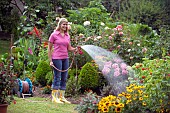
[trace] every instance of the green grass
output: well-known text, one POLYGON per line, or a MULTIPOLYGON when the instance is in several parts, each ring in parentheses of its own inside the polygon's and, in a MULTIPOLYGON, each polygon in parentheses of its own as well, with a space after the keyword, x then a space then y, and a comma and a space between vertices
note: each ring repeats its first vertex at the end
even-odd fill
POLYGON ((4 54, 5 53, 9 53, 10 51, 10 41, 6 40, 0 40, 0 56, 4 54))
POLYGON ((79 113, 73 109, 78 105, 72 104, 60 104, 52 103, 51 100, 44 98, 35 97, 31 97, 24 99, 16 97, 15 96, 16 104, 12 103, 8 106, 8 112, 6 113, 79 113))

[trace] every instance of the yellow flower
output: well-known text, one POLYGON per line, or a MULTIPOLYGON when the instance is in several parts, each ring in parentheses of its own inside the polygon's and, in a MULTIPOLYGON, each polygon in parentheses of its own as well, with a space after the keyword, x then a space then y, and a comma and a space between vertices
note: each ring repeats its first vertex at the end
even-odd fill
POLYGON ((143 100, 142 96, 141 98, 140 96, 139 100, 143 100))
POLYGON ((119 101, 122 99, 119 97, 118 96, 116 100, 119 101))
POLYGON ((124 108, 124 104, 123 103, 119 103, 118 107, 122 108, 123 106, 124 108))
POLYGON ((136 100, 138 98, 133 98, 133 100, 136 100))
POLYGON ((126 104, 130 103, 132 100, 127 100, 126 104))
POLYGON ((117 107, 116 109, 115 107, 115 111, 116 113, 121 112, 121 108, 117 107))
POLYGON ((104 104, 109 107, 111 106, 111 102, 109 101, 104 104))
POLYGON ((149 96, 146 94, 143 96, 146 98, 149 96))
POLYGON ((125 97, 128 99, 131 98, 131 95, 129 95, 125 97))
POLYGON ((119 104, 119 102, 115 101, 114 103, 114 107, 115 105, 117 107, 119 104))
POLYGON ((139 88, 140 87, 136 86, 132 89, 138 90, 139 88))
POLYGON ((142 105, 145 106, 146 106, 146 102, 143 102, 142 105))
POLYGON ((140 88, 145 88, 145 86, 140 86, 140 88))
POLYGON ((130 84, 129 88, 130 87, 132 87, 136 85, 134 84, 130 84))
POLYGON ((134 90, 130 89, 127 89, 127 92, 132 92, 134 90))
POLYGON ((102 110, 102 112, 106 113, 110 110, 106 107, 103 107, 102 110))
POLYGON ((125 92, 120 93, 123 95, 125 95, 125 92))
POLYGON ((117 95, 120 97, 123 96, 121 93, 117 95))

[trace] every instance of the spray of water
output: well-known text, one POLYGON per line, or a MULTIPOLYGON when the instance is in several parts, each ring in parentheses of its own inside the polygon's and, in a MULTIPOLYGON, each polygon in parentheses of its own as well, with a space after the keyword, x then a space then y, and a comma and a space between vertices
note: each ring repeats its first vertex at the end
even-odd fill
POLYGON ((132 76, 132 69, 130 72, 130 66, 129 66, 117 55, 100 47, 92 45, 84 45, 80 47, 87 52, 98 65, 99 67, 99 69, 103 74, 108 82, 110 87, 111 87, 111 93, 115 95, 119 95, 118 94, 125 91, 127 86, 129 85, 128 77, 131 76, 132 76))

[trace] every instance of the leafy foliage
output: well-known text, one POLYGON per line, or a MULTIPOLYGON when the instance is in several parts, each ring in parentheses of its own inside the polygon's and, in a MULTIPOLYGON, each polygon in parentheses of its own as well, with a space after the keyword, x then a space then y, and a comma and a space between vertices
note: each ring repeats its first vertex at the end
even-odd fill
POLYGON ((82 68, 78 77, 78 83, 81 87, 82 90, 93 89, 97 87, 99 83, 99 78, 98 73, 96 69, 92 64, 93 63, 86 63, 82 68))
POLYGON ((144 58, 142 63, 136 63, 133 67, 136 73, 136 78, 139 83, 144 85, 146 90, 144 91, 153 99, 149 100, 149 105, 148 105, 151 110, 156 111, 161 111, 162 107, 165 109, 168 109, 169 107, 168 100, 170 99, 169 90, 169 83, 170 79, 169 75, 170 71, 169 67, 170 61, 170 57, 167 56, 163 59, 156 59, 150 60, 146 58, 144 58))
POLYGON ((98 113, 97 103, 99 102, 99 98, 96 94, 91 91, 88 93, 87 93, 86 97, 82 98, 82 99, 79 105, 77 105, 75 109, 79 112, 77 113, 98 113))
POLYGON ((157 29, 161 27, 160 23, 164 24, 166 23, 162 23, 163 18, 166 17, 166 14, 160 3, 161 2, 150 0, 152 1, 144 0, 132 0, 128 1, 123 1, 121 4, 121 11, 120 9, 117 15, 116 13, 116 17, 123 21, 129 21, 135 23, 139 23, 146 24, 152 27, 154 28, 152 29, 157 29))
POLYGON ((35 76, 38 82, 43 86, 45 86, 47 82, 46 77, 47 74, 50 70, 51 72, 51 69, 48 63, 44 61, 41 61, 38 65, 36 69, 36 71, 35 76))
POLYGON ((9 62, 6 66, 3 62, 0 62, 0 90, 1 88, 0 93, 0 104, 10 104, 13 99, 14 99, 13 96, 12 91, 14 87, 15 83, 16 76, 13 75, 9 69, 10 64, 9 62))
POLYGON ((78 75, 80 74, 80 70, 78 69, 72 68, 74 69, 70 69, 68 72, 69 77, 68 78, 67 82, 66 91, 67 96, 75 96, 79 94, 80 86, 78 83, 78 75))

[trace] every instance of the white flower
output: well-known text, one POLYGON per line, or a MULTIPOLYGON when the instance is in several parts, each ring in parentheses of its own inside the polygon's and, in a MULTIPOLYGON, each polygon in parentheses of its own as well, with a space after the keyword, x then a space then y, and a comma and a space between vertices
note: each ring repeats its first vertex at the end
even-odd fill
POLYGON ((143 53, 146 53, 147 52, 147 48, 145 46, 142 50, 143 53))
POLYGON ((94 41, 97 41, 99 39, 95 38, 94 37, 94 41))
POLYGON ((103 28, 106 30, 111 29, 108 27, 103 28))
POLYGON ((101 26, 104 26, 105 25, 102 21, 101 24, 101 26))
POLYGON ((130 50, 132 49, 128 49, 128 52, 132 51, 130 50))
POLYGON ((101 36, 97 36, 96 39, 101 39, 102 37, 101 36))
POLYGON ((72 23, 73 22, 68 22, 68 25, 71 25, 72 23))
POLYGON ((138 43, 137 46, 140 46, 140 43, 138 43))
POLYGON ((90 25, 90 21, 85 21, 84 24, 84 26, 89 26, 90 25))

